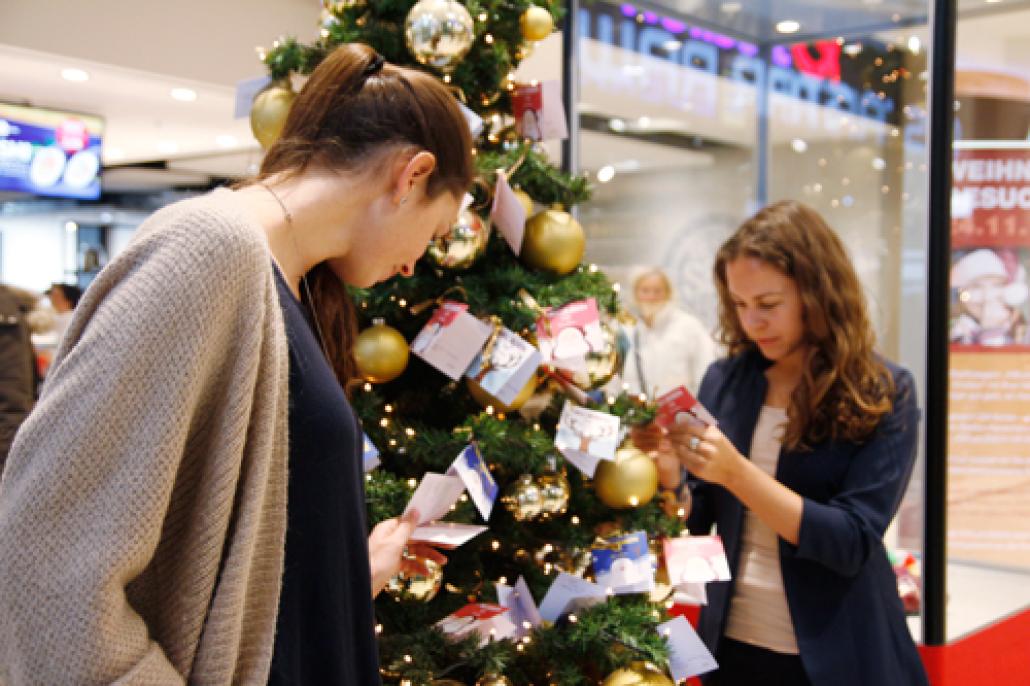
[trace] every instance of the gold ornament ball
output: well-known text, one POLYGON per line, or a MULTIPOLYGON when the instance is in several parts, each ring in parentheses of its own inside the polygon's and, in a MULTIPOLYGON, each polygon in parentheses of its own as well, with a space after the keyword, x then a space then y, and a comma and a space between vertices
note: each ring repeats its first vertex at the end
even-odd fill
POLYGON ((262 148, 268 150, 280 136, 296 95, 291 88, 288 80, 284 79, 274 82, 255 97, 250 112, 250 122, 252 131, 262 148))
POLYGON ((675 686, 674 682, 662 671, 650 663, 640 662, 633 662, 628 667, 620 669, 612 673, 602 682, 602 686, 675 686))
POLYGON ((405 38, 408 49, 414 58, 421 64, 436 68, 448 73, 454 69, 470 49, 474 41, 474 21, 465 6, 455 0, 419 0, 410 10, 405 20, 405 38))
POLYGON ((476 686, 512 686, 512 683, 506 676, 494 673, 488 673, 483 676, 476 682, 476 686))
POLYGON ((580 264, 585 250, 585 235, 581 226, 570 214, 559 210, 549 209, 535 215, 527 220, 521 254, 523 261, 530 267, 560 275, 568 274, 580 264))
POLYGON ((627 441, 616 452, 614 461, 602 460, 597 467, 593 480, 596 494, 600 501, 612 509, 625 509, 638 507, 650 502, 657 492, 658 484, 658 472, 653 460, 646 454, 627 441))
POLYGON ((540 475, 536 481, 541 494, 543 513, 550 515, 560 515, 566 512, 571 491, 571 487, 565 475, 559 472, 551 472, 540 475))
POLYGON ((513 191, 525 211, 525 216, 528 218, 533 215, 534 207, 534 202, 527 192, 520 189, 517 189, 513 191))
POLYGON ((542 499, 540 491, 532 476, 528 474, 523 474, 510 486, 502 497, 502 502, 518 522, 530 520, 540 515, 542 511, 542 499))
POLYGON ((520 26, 521 32, 524 38, 531 41, 539 41, 548 37, 554 31, 554 21, 550 12, 543 8, 538 6, 530 6, 520 17, 520 26))
POLYGON ((492 406, 496 411, 508 414, 518 411, 533 395, 536 390, 538 382, 536 375, 532 375, 510 404, 504 404, 486 390, 476 381, 470 377, 466 377, 466 385, 471 396, 483 407, 492 406))
POLYGON ((374 383, 386 383, 396 378, 406 369, 409 353, 408 343, 400 332, 384 323, 382 319, 375 319, 372 326, 361 331, 354 342, 353 353, 359 372, 363 378, 374 383))
POLYGON ((435 239, 430 245, 426 253, 432 263, 438 266, 456 271, 467 269, 473 265, 483 253, 487 245, 491 228, 489 223, 472 210, 466 209, 460 213, 458 219, 452 226, 449 234, 445 237, 435 239))
POLYGON ((412 601, 427 603, 435 597, 442 586, 443 575, 443 567, 433 560, 419 557, 418 560, 424 564, 427 570, 427 574, 414 574, 402 571, 389 580, 385 589, 390 596, 401 602, 412 601))

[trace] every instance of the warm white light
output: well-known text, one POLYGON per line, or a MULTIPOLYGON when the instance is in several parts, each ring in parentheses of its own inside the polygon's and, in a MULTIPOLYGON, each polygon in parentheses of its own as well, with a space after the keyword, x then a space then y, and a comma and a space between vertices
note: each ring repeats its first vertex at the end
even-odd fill
POLYGON ((651 121, 649 117, 645 116, 640 116, 637 121, 637 125, 641 128, 647 128, 651 125, 651 121))
POLYGON ((794 20, 788 20, 790 19, 781 21, 776 24, 776 31, 783 34, 790 34, 798 32, 801 27, 800 23, 794 20))
POLYGON ((881 171, 885 170, 887 165, 885 159, 877 157, 870 162, 874 170, 881 171))
POLYGON ((197 93, 192 89, 181 87, 171 89, 170 93, 171 97, 176 100, 183 102, 194 102, 197 98, 197 93))
POLYGON ((163 154, 174 154, 178 152, 179 148, 178 144, 172 141, 160 141, 157 145, 158 151, 163 154))
POLYGON ((863 48, 861 43, 850 43, 844 46, 843 50, 848 56, 854 57, 861 53, 863 48))
POLYGON ((804 139, 796 138, 791 141, 791 147, 795 152, 800 154, 806 152, 808 148, 808 144, 804 139))
POLYGON ((599 183, 608 183, 613 179, 616 173, 614 166, 610 165, 605 165, 598 170, 597 175, 597 179, 599 183))
POLYGON ((68 221, 65 225, 65 230, 69 233, 73 233, 77 230, 78 226, 76 222, 72 221, 68 221))
POLYGON ((620 133, 624 132, 626 129, 626 125, 624 120, 618 118, 614 118, 609 121, 609 127, 613 132, 620 133))
POLYGON ((921 42, 918 36, 912 35, 908 40, 907 44, 910 51, 914 54, 919 54, 921 47, 921 42))
POLYGON ((238 140, 235 136, 222 134, 216 137, 215 141, 218 146, 222 148, 230 148, 238 146, 238 140))
POLYGON ((88 81, 90 77, 89 73, 81 69, 75 68, 66 68, 61 70, 61 76, 66 80, 74 82, 83 82, 88 81))

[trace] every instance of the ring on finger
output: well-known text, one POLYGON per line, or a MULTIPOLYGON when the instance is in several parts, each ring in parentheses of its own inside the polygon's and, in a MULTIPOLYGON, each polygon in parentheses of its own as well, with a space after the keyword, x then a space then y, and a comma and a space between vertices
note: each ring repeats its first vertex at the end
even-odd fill
POLYGON ((696 452, 701 442, 700 438, 696 436, 691 436, 688 442, 688 446, 690 450, 696 452))

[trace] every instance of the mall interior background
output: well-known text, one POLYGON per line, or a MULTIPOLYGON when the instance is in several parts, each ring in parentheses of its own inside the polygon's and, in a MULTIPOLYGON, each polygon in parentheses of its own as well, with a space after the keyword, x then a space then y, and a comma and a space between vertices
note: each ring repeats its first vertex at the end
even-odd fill
MULTIPOLYGON (((643 5, 592 3, 577 13, 575 112, 579 128, 572 167, 588 173, 597 190, 578 215, 588 234, 588 257, 624 283, 636 265, 663 265, 674 278, 682 303, 713 327, 715 322, 711 261, 720 242, 765 200, 799 198, 820 210, 846 241, 866 289, 883 351, 923 376, 926 344, 927 171, 928 2, 873 0, 753 3, 671 0, 643 5), (805 55, 789 50, 798 41, 823 41, 805 55), (776 29, 785 18, 800 22, 795 34, 776 29)), ((321 4, 316 0, 261 0, 233 3, 190 0, 158 5, 118 0, 90 3, 48 0, 46 13, 35 0, 5 0, 0 11, 0 100, 93 113, 105 117, 103 199, 95 204, 0 195, 0 280, 36 290, 81 276, 83 245, 101 234, 106 260, 121 250, 145 215, 162 204, 254 171, 261 156, 244 117, 234 118, 237 82, 263 74, 254 49, 284 34, 310 38, 317 32, 321 4), (88 71, 85 83, 61 79, 68 67, 88 71), (172 88, 189 88, 197 97, 186 101, 169 98, 172 88)), ((965 0, 959 3, 956 79, 956 137, 1028 139, 1030 119, 1030 2, 965 0)), ((1030 604, 1027 566, 980 561, 953 551, 949 566, 948 637, 957 637, 1030 604)), ((922 482, 918 468, 890 542, 918 553, 922 550, 922 482)), ((543 41, 519 71, 521 80, 561 78, 562 35, 543 41)))

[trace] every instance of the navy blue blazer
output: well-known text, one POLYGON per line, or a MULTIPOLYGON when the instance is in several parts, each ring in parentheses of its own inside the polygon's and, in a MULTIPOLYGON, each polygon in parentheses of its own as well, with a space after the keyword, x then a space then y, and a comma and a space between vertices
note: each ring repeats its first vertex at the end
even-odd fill
MULTIPOLYGON (((808 452, 781 451, 775 478, 805 498, 798 546, 779 539, 780 559, 784 587, 802 661, 813 686, 923 686, 929 682, 908 629, 893 572, 881 539, 897 510, 911 473, 916 453, 919 417, 913 378, 908 371, 887 362, 897 387, 893 411, 885 416, 871 438, 861 445, 842 441, 827 441, 808 452)), ((755 350, 714 362, 705 375, 697 398, 719 421, 720 428, 742 455, 749 455, 753 433, 768 386, 763 372, 771 363, 755 350)), ((714 522, 725 546, 731 570, 738 569, 744 514, 744 506, 723 487, 690 479, 693 503, 687 526, 695 534, 708 534, 714 522)), ((698 632, 714 655, 724 632, 734 581, 708 584, 708 605, 702 610, 698 632)))

